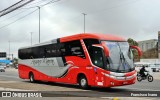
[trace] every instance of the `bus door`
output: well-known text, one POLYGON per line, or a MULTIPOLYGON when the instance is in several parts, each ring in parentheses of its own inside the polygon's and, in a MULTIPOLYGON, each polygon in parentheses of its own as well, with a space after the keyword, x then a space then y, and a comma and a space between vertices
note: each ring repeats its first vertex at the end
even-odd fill
POLYGON ((103 49, 101 47, 97 47, 93 46, 92 47, 90 51, 90 55, 93 66, 94 65, 93 69, 94 71, 94 75, 95 85, 98 86, 104 86, 105 81, 104 76, 103 72, 104 74, 104 58, 103 49))

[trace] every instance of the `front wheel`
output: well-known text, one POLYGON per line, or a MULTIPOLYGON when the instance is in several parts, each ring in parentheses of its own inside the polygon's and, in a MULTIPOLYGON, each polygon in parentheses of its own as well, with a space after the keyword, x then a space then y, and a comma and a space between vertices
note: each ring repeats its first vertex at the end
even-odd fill
POLYGON ((137 81, 141 82, 142 81, 142 77, 140 76, 141 75, 137 76, 137 81))
POLYGON ((36 82, 35 81, 33 73, 30 73, 29 76, 30 82, 32 83, 36 82))
POLYGON ((79 83, 78 81, 80 87, 84 89, 88 89, 88 84, 87 80, 85 76, 81 76, 79 79, 79 83))
POLYGON ((149 75, 148 77, 148 81, 151 82, 153 81, 153 76, 149 75))

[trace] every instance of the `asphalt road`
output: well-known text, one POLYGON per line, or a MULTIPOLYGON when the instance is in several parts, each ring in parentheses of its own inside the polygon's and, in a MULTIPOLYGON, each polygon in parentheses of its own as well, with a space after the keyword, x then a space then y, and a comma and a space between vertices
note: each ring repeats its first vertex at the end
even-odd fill
MULTIPOLYGON (((120 97, 124 96, 124 97, 128 96, 131 92, 138 91, 160 91, 160 80, 155 79, 153 82, 144 81, 140 82, 136 82, 136 84, 132 85, 118 87, 108 88, 92 88, 88 90, 85 90, 81 89, 76 85, 72 85, 56 83, 39 82, 37 83, 30 83, 29 80, 24 80, 19 78, 18 75, 17 70, 15 69, 7 69, 6 72, 0 72, 0 87, 11 89, 11 88, 14 89, 28 90, 45 91, 53 91, 51 92, 47 92, 46 95, 48 96, 52 96, 56 94, 56 95, 60 97, 64 97, 63 99, 65 99, 66 94, 72 97, 91 97, 92 99, 99 98, 103 99, 107 99, 110 97, 120 97), (63 90, 63 94, 62 92, 63 90)), ((147 100, 153 99, 151 100, 156 100, 160 99, 160 98, 156 97, 142 97, 147 100)), ((134 99, 136 98, 130 98, 130 100, 134 99)), ((124 100, 125 100, 125 98, 121 99, 124 100)), ((139 99, 136 97, 137 100, 139 99)), ((140 99, 139 100, 143 99, 142 98, 140 99)), ((126 100, 128 100, 127 98, 126 100)))

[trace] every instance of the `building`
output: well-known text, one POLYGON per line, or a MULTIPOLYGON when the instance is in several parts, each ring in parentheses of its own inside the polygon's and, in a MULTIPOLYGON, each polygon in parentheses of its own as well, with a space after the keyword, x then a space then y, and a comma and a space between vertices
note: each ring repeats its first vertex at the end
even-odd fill
POLYGON ((141 49, 143 53, 144 52, 151 49, 156 48, 157 48, 157 46, 158 40, 156 39, 151 39, 149 40, 140 41, 139 40, 138 45, 141 49))

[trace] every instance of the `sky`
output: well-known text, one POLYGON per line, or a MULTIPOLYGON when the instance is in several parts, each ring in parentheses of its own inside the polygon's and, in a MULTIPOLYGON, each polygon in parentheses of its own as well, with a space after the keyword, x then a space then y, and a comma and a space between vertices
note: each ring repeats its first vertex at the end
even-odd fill
MULTIPOLYGON (((86 33, 95 33, 112 34, 120 36, 126 39, 131 38, 137 41, 152 39, 158 39, 158 31, 160 31, 160 15, 159 11, 160 7, 160 0, 60 0, 57 2, 55 2, 42 7, 40 8, 41 16, 41 42, 43 42, 54 39, 74 34, 83 33, 84 31, 84 16, 82 13, 88 14, 85 16, 86 33)), ((38 40, 39 36, 38 9, 36 6, 40 6, 54 0, 34 0, 34 1, 19 9, 8 14, 4 16, 0 17, 0 52, 5 52, 9 53, 9 40, 10 42, 10 53, 17 57, 17 53, 19 48, 26 46, 31 46, 31 31, 32 33, 32 44, 36 44, 40 41, 38 40)), ((0 11, 21 0, 1 0, 0 7, 0 11)))

